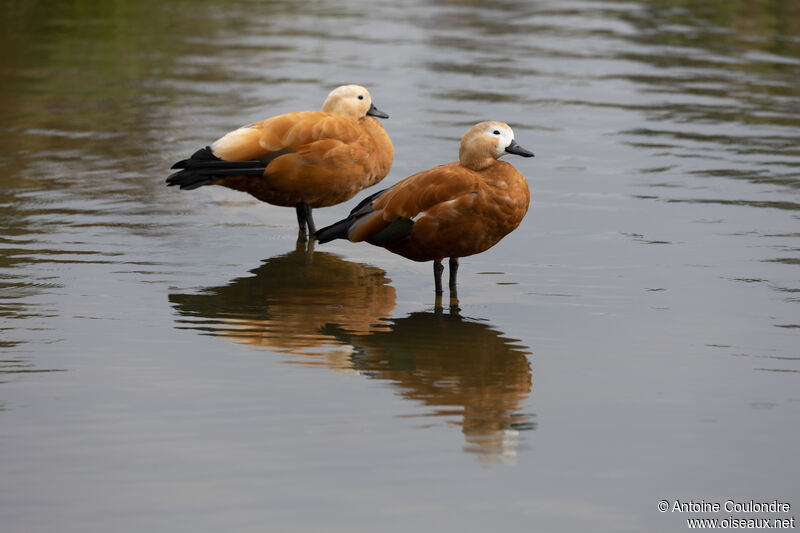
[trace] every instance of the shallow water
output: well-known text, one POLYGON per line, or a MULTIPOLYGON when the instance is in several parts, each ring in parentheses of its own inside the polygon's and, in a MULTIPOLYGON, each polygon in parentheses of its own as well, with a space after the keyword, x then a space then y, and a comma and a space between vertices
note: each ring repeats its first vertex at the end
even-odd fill
MULTIPOLYGON (((659 513, 659 500, 787 500, 793 511, 756 517, 789 518, 800 508, 800 423, 800 6, 796 1, 442 2, 313 2, 232 2, 4 2, 0 36, 0 167, 0 295, 0 521, 3 531, 129 531, 177 529, 251 531, 677 531, 688 517, 730 515, 659 513), (456 157, 459 136, 478 120, 506 120, 535 159, 509 158, 534 189, 532 207, 519 229, 485 254, 462 259, 458 301, 435 301, 429 265, 409 262, 380 249, 338 241, 315 247, 297 239, 295 214, 213 186, 185 193, 163 186, 170 164, 241 124, 285 111, 317 108, 332 86, 361 82, 391 118, 383 122, 395 144, 396 162, 383 184, 456 157)), ((340 218, 363 194, 345 204, 315 212, 319 226, 340 218)))

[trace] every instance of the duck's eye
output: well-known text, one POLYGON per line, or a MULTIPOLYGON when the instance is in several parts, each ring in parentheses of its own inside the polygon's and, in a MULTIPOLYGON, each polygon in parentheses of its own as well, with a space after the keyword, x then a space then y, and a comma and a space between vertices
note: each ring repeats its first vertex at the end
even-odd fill
POLYGON ((498 130, 494 130, 493 133, 495 135, 499 135, 500 133, 500 131, 498 130))
POLYGON ((358 95, 358 99, 361 100, 365 99, 364 98, 364 96, 362 95, 358 95))

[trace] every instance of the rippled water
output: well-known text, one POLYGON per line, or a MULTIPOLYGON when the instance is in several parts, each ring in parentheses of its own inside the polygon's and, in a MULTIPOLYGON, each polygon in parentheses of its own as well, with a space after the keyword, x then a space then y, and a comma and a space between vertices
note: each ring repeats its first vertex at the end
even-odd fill
MULTIPOLYGON (((0 226, 0 521, 3 531, 131 531, 176 529, 254 531, 677 531, 688 516, 657 511, 660 499, 789 501, 797 513, 800 404, 800 4, 792 0, 719 1, 517 1, 287 2, 148 2, 3 2, 0 41, 0 226), (380 249, 338 241, 316 246, 297 239, 294 213, 213 186, 185 193, 163 186, 171 163, 239 125, 285 111, 317 108, 332 86, 361 82, 391 118, 384 123, 395 144, 396 161, 384 184, 455 157, 460 134, 478 120, 506 120, 536 159, 509 158, 533 186, 533 205, 521 227, 489 252, 462 260, 458 301, 435 301, 429 264, 411 263, 380 249)), ((359 198, 314 214, 319 225, 335 221, 359 198)))

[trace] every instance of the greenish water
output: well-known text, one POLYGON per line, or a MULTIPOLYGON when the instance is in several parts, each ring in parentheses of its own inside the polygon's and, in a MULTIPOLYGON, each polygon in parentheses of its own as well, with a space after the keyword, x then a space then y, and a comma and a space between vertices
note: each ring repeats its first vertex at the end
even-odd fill
MULTIPOLYGON (((4 532, 211 531, 681 531, 694 516, 728 517, 730 513, 660 513, 658 501, 787 501, 791 513, 734 514, 738 518, 790 518, 799 507, 800 383, 800 5, 795 1, 496 1, 258 2, 235 0, 224 2, 1 2, 0 39, 0 438, 0 520, 4 532), (362 83, 391 118, 383 122, 395 145, 396 160, 383 185, 456 157, 461 133, 480 120, 505 120, 535 159, 508 158, 530 180, 532 207, 519 229, 484 254, 462 260, 458 301, 435 301, 429 264, 412 263, 380 249, 338 241, 314 247, 298 241, 293 210, 267 206, 236 192, 208 187, 186 193, 164 187, 170 164, 242 124, 286 111, 318 108, 330 89, 342 83, 362 83)), ((319 226, 341 218, 365 194, 314 214, 319 226)))

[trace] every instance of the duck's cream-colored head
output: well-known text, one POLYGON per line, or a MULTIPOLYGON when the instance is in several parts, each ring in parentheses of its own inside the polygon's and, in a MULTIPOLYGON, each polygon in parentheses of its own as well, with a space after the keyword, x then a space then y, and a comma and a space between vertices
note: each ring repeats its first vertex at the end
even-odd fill
POLYGON ((526 157, 533 157, 533 153, 519 146, 514 139, 513 130, 506 124, 501 122, 488 121, 478 123, 467 131, 462 138, 459 151, 459 160, 461 165, 472 170, 482 170, 507 153, 517 154, 526 157))
POLYGON ((322 111, 341 115, 356 120, 360 119, 368 115, 381 118, 389 118, 389 115, 377 109, 372 103, 370 94, 365 87, 357 85, 346 85, 335 88, 327 97, 322 107, 322 111))

